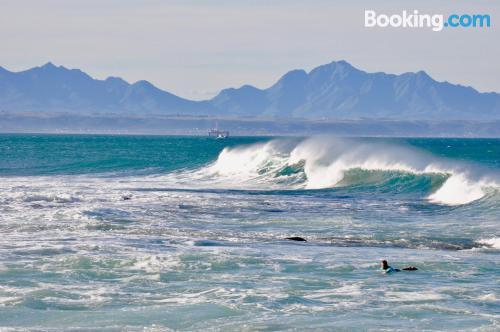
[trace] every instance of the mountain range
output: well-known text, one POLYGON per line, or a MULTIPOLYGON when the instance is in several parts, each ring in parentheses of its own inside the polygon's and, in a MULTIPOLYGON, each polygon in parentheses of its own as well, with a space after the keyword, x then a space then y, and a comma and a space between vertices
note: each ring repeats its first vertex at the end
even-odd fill
POLYGON ((30 112, 45 113, 54 112, 87 115, 98 114, 173 115, 243 117, 286 119, 380 119, 413 120, 500 120, 500 93, 481 93, 471 87, 436 81, 423 71, 406 73, 397 75, 380 72, 370 73, 357 69, 345 61, 335 61, 315 68, 309 72, 302 70, 293 70, 285 74, 269 88, 261 89, 248 85, 237 88, 224 89, 212 99, 203 101, 192 101, 162 90, 146 81, 139 81, 132 84, 118 77, 110 77, 104 80, 98 80, 77 69, 70 69, 50 63, 20 72, 12 72, 0 67, 0 111, 12 113, 30 112))

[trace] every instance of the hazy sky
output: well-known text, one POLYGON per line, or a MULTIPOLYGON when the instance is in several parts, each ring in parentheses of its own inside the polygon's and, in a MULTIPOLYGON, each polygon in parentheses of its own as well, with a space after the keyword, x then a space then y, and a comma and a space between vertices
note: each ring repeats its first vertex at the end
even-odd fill
POLYGON ((288 70, 300 68, 308 70, 330 61, 344 59, 360 69, 396 73, 424 70, 437 80, 470 85, 481 91, 500 91, 500 34, 497 26, 500 22, 500 1, 319 1, 270 0, 256 1, 218 0, 213 1, 107 0, 25 0, 0 0, 0 66, 16 71, 40 65, 49 61, 71 68, 80 68, 94 77, 102 79, 108 76, 119 76, 131 82, 145 78, 159 87, 184 97, 199 99, 209 98, 223 88, 250 84, 263 88, 269 86, 288 70), (368 29, 364 27, 364 9, 369 9, 390 14, 417 8, 421 13, 441 14, 460 13, 482 13, 491 15, 492 26, 488 29, 446 29, 442 32, 433 32, 429 29, 368 29))

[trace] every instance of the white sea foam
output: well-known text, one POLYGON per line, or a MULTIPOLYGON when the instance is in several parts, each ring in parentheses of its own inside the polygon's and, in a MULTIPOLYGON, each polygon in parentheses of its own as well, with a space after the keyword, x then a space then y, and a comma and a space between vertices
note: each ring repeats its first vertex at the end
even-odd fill
POLYGON ((65 193, 60 194, 52 193, 50 194, 37 194, 27 195, 24 199, 25 202, 46 202, 67 203, 77 202, 81 200, 80 199, 69 194, 65 193))
POLYGON ((277 189, 323 189, 341 185, 347 171, 357 169, 372 171, 409 173, 418 175, 427 174, 440 174, 447 178, 440 188, 428 196, 429 201, 437 204, 458 205, 470 203, 485 196, 487 188, 500 188, 498 174, 485 174, 485 170, 475 165, 438 158, 412 147, 355 139, 343 139, 328 137, 316 137, 286 145, 280 140, 233 148, 225 148, 214 163, 190 174, 183 174, 187 178, 195 176, 200 183, 211 184, 226 188, 277 189), (298 165, 303 167, 304 180, 300 181, 298 171, 291 174, 280 174, 279 171, 286 167, 293 167, 298 165))
POLYGON ((133 268, 136 269, 145 271, 147 273, 155 273, 167 271, 179 266, 180 262, 178 261, 177 257, 172 256, 160 255, 148 255, 146 256, 141 256, 136 258, 136 262, 133 264, 133 268))
POLYGON ((458 173, 460 174, 454 174, 448 178, 442 186, 435 192, 428 197, 431 202, 437 203, 441 203, 449 205, 457 205, 469 203, 482 198, 485 194, 484 188, 488 188, 488 184, 481 181, 477 182, 469 181, 464 174, 458 173))
POLYGON ((497 249, 500 249, 500 238, 498 237, 495 238, 481 239, 478 241, 477 242, 484 245, 497 249))
MULTIPOLYGON (((344 139, 325 136, 299 140, 274 140, 267 142, 224 149, 214 162, 195 170, 179 171, 163 175, 131 176, 127 177, 127 183, 131 186, 139 186, 143 188, 152 188, 160 186, 194 188, 253 189, 259 190, 276 189, 321 189, 347 185, 344 181, 347 172, 356 169, 380 172, 398 172, 418 175, 429 174, 439 174, 446 178, 443 184, 428 196, 429 201, 436 204, 455 205, 467 204, 484 197, 489 190, 500 188, 500 175, 483 169, 476 165, 439 158, 412 147, 375 141, 355 139, 344 139), (288 167, 295 169, 291 172, 287 173, 280 172, 288 167)), ((24 202, 43 203, 75 203, 87 198, 98 200, 100 192, 94 188, 104 188, 108 197, 111 192, 119 201, 123 195, 122 184, 108 178, 71 176, 71 181, 62 176, 57 180, 49 177, 37 177, 37 187, 27 192, 22 179, 9 181, 12 190, 6 200, 21 198, 24 202), (68 182, 75 183, 74 188, 68 188, 64 193, 60 187, 68 187, 68 182), (85 183, 85 187, 77 186, 79 182, 85 183), (93 187, 94 193, 86 192, 93 187), (113 188, 121 190, 113 192, 113 188)), ((141 199, 136 195, 133 200, 141 199)))
POLYGON ((432 292, 408 292, 394 291, 390 291, 385 293, 384 300, 390 302, 419 302, 436 301, 441 300, 446 298, 445 294, 441 294, 432 292))
MULTIPOLYGON (((320 328, 333 321, 360 323, 352 328, 362 329, 367 326, 354 309, 367 308, 389 313, 391 327, 406 323, 393 319, 413 311, 423 319, 414 321, 416 328, 425 328, 428 317, 462 315, 462 303, 477 316, 487 316, 499 298, 491 289, 491 279, 477 272, 479 268, 490 269, 496 262, 491 248, 498 248, 498 239, 494 233, 495 215, 478 213, 477 224, 465 219, 450 231, 447 220, 462 217, 454 214, 418 217, 414 208, 368 199, 330 201, 304 195, 265 195, 236 192, 192 191, 183 189, 200 188, 312 189, 351 185, 348 170, 355 168, 423 174, 438 173, 446 180, 428 199, 434 202, 456 204, 476 199, 488 193, 496 177, 483 174, 470 165, 444 161, 411 148, 353 140, 320 138, 289 143, 278 141, 225 150, 215 162, 199 169, 159 175, 112 177, 97 175, 34 177, 4 177, 0 183, 2 223, 0 243, 0 273, 4 279, 21 281, 0 286, 0 309, 27 314, 73 309, 77 318, 89 328, 102 329, 103 320, 124 324, 141 317, 139 329, 160 317, 169 322, 179 322, 178 329, 203 329, 207 321, 226 330, 241 328, 249 316, 257 328, 267 327, 254 322, 287 322, 282 328, 320 328), (382 230, 387 236, 373 241, 401 242, 413 235, 456 237, 459 241, 466 234, 476 234, 486 249, 472 254, 481 256, 470 265, 470 252, 367 247, 373 230, 382 230), (380 257, 387 257, 396 267, 410 261, 422 270, 415 274, 381 275, 376 264, 380 257), (322 245, 331 234, 335 238, 362 239, 361 245, 350 248, 322 245), (304 235, 310 241, 305 246, 279 240, 291 235, 304 235), (87 324, 87 309, 93 310, 102 306, 106 315, 87 324), (399 226, 393 218, 407 215, 417 221, 399 226), (297 324, 296 317, 314 317, 309 323, 297 324), (299 172, 281 172, 282 168, 298 165, 299 172), (375 220, 383 211, 390 222, 375 220), (44 307, 48 310, 33 310, 33 306, 44 307), (315 312, 323 312, 320 323, 315 312), (228 316, 218 318, 218 311, 228 316), (131 199, 122 199, 131 192, 131 199)), ((46 321, 47 329, 56 323, 46 321)), ((270 324, 268 329, 282 327, 270 324)), ((470 322, 483 322, 472 317, 470 322)))
POLYGON ((495 293, 488 293, 477 297, 476 299, 479 301, 484 302, 500 302, 500 296, 495 293))

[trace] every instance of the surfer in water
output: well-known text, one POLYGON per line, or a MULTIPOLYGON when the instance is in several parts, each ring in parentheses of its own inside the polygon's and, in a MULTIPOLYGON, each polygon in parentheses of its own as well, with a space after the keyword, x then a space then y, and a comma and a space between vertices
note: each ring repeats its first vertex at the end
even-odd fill
MULTIPOLYGON (((382 260, 381 263, 381 269, 384 270, 385 273, 400 272, 401 270, 393 267, 389 266, 387 260, 382 260)), ((402 270, 407 271, 413 271, 418 270, 416 267, 412 266, 407 266, 409 267, 404 267, 402 270)))

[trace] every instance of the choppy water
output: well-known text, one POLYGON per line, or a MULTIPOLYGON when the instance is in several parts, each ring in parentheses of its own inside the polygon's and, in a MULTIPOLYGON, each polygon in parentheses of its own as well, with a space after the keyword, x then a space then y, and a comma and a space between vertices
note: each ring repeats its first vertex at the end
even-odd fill
POLYGON ((458 139, 342 139, 325 136, 305 139, 233 138, 221 141, 206 138, 158 137, 0 135, 0 329, 59 330, 275 330, 279 329, 370 330, 465 330, 498 331, 500 327, 500 140, 458 139), (385 258, 394 266, 415 265, 420 271, 383 275, 379 269, 379 260, 385 258), (305 236, 307 243, 283 240, 290 236, 305 236))

